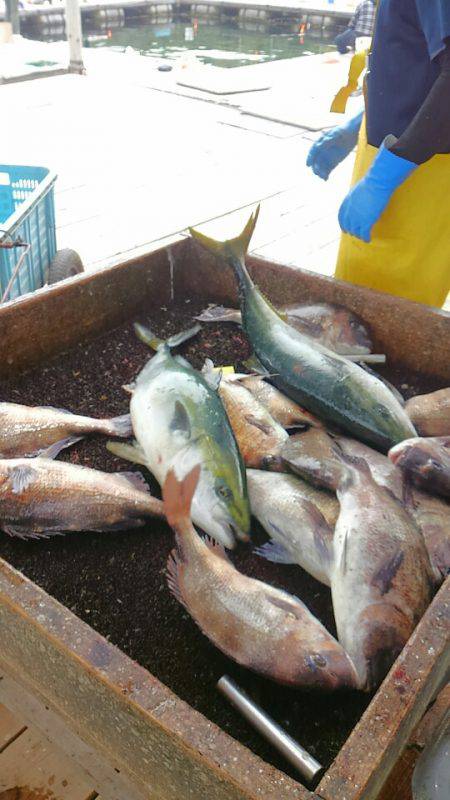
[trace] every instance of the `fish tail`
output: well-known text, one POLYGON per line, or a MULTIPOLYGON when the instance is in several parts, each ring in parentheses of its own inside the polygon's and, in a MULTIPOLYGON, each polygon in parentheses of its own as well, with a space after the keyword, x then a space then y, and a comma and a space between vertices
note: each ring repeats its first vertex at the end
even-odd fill
POLYGON ((193 496, 198 483, 201 469, 200 465, 196 465, 181 481, 177 479, 174 470, 170 470, 167 474, 163 488, 163 497, 166 514, 169 525, 178 532, 186 528, 190 524, 191 505, 193 496))
POLYGON ((103 431, 106 435, 121 438, 130 438, 133 434, 133 430, 131 420, 131 416, 128 414, 124 414, 105 421, 105 426, 103 431))
POLYGON ((256 212, 252 213, 243 230, 237 237, 227 240, 222 241, 211 238, 193 228, 189 228, 190 235, 202 246, 207 250, 227 261, 231 258, 236 259, 243 264, 256 224, 261 206, 257 205, 256 212))
POLYGON ((201 326, 198 323, 190 328, 173 335, 166 340, 165 341, 156 336, 149 328, 140 323, 134 323, 134 329, 136 334, 139 339, 152 349, 156 351, 159 347, 164 346, 171 348, 177 347, 197 334, 201 330, 201 326))
POLYGON ((145 326, 140 323, 134 323, 134 329, 137 336, 140 340, 152 349, 156 351, 160 346, 164 344, 164 341, 157 337, 149 328, 145 326))

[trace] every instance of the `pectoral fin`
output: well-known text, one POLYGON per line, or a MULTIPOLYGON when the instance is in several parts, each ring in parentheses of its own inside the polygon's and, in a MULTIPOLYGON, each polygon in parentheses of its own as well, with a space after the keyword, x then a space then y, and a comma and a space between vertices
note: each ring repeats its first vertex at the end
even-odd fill
POLYGON ((18 538, 24 540, 30 540, 47 539, 53 536, 65 535, 60 531, 35 531, 24 526, 4 524, 2 527, 3 531, 8 535, 14 538, 18 538))
POLYGON ((74 444, 80 441, 85 437, 82 436, 71 436, 54 443, 48 447, 39 451, 36 455, 41 458, 54 459, 57 457, 62 450, 70 447, 74 444))
POLYGON ((14 466, 8 469, 8 477, 10 481, 13 494, 20 494, 28 488, 37 478, 39 474, 37 470, 31 466, 25 465, 18 466, 14 466))
POLYGON ((144 452, 137 442, 131 444, 112 441, 108 441, 106 445, 107 450, 113 454, 128 461, 146 466, 148 466, 144 452))
POLYGON ((288 564, 295 564, 297 563, 295 559, 288 550, 279 543, 272 540, 257 548, 255 548, 253 552, 257 555, 273 563, 288 564))
POLYGON ((169 426, 171 431, 182 433, 187 439, 191 439, 191 426, 188 413, 184 405, 178 400, 176 400, 174 408, 174 414, 169 426))

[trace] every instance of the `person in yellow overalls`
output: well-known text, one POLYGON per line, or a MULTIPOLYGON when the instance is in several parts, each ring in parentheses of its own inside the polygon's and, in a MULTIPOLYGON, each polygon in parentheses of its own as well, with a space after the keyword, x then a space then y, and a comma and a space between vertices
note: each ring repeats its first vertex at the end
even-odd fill
POLYGON ((359 138, 351 189, 339 209, 339 223, 343 231, 335 274, 337 278, 435 306, 442 306, 450 290, 450 0, 379 0, 375 29, 365 84, 366 110, 353 120, 322 135, 309 152, 307 163, 317 175, 326 180, 332 169, 350 153, 359 138))

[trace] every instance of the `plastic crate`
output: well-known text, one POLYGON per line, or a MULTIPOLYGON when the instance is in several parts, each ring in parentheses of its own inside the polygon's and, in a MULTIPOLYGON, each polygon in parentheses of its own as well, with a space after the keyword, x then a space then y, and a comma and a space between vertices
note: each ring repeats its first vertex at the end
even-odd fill
MULTIPOLYGON (((43 286, 48 266, 56 251, 55 213, 54 208, 54 185, 56 178, 56 173, 42 167, 7 165, 0 164, 0 242, 19 239, 31 246, 27 254, 11 289, 8 300, 33 291, 43 286)), ((20 256, 24 252, 22 247, 7 249, 0 247, 0 297, 3 295, 20 256)))

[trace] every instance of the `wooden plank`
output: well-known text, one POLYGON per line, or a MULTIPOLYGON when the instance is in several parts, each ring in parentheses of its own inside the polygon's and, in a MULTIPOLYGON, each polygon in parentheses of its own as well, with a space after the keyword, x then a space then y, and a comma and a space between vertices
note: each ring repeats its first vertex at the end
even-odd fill
POLYGON ((172 800, 178 798, 193 800, 280 800, 311 800, 315 797, 300 784, 257 757, 180 699, 146 670, 136 663, 16 570, 0 559, 0 635, 2 642, 1 658, 9 674, 29 692, 36 693, 55 714, 90 747, 98 751, 101 758, 115 766, 146 800, 172 800))
POLYGON ((422 751, 434 738, 450 709, 450 682, 440 693, 415 730, 405 750, 400 757, 376 800, 412 800, 412 791, 411 784, 413 772, 417 761, 422 751))
POLYGON ((0 753, 13 741, 22 733, 26 730, 26 726, 22 719, 13 713, 3 705, 0 704, 0 753))
POLYGON ((12 790, 17 787, 26 787, 30 790, 41 794, 42 798, 51 798, 51 800, 93 800, 98 796, 93 785, 87 782, 77 766, 73 765, 54 745, 50 745, 36 730, 27 730, 7 748, 0 755, 0 791, 12 790))
POLYGON ((444 583, 387 676, 361 719, 344 745, 336 759, 317 787, 317 793, 325 800, 375 800, 407 744, 412 733, 444 681, 450 667, 450 575, 444 583))
POLYGON ((37 729, 42 736, 59 747, 75 763, 86 773, 86 780, 93 782, 105 800, 144 800, 144 796, 121 774, 119 766, 112 760, 103 758, 99 750, 87 744, 75 733, 68 728, 61 716, 50 709, 40 697, 36 690, 32 693, 19 683, 1 667, 0 670, 0 700, 16 715, 20 710, 20 717, 28 726, 37 729))

